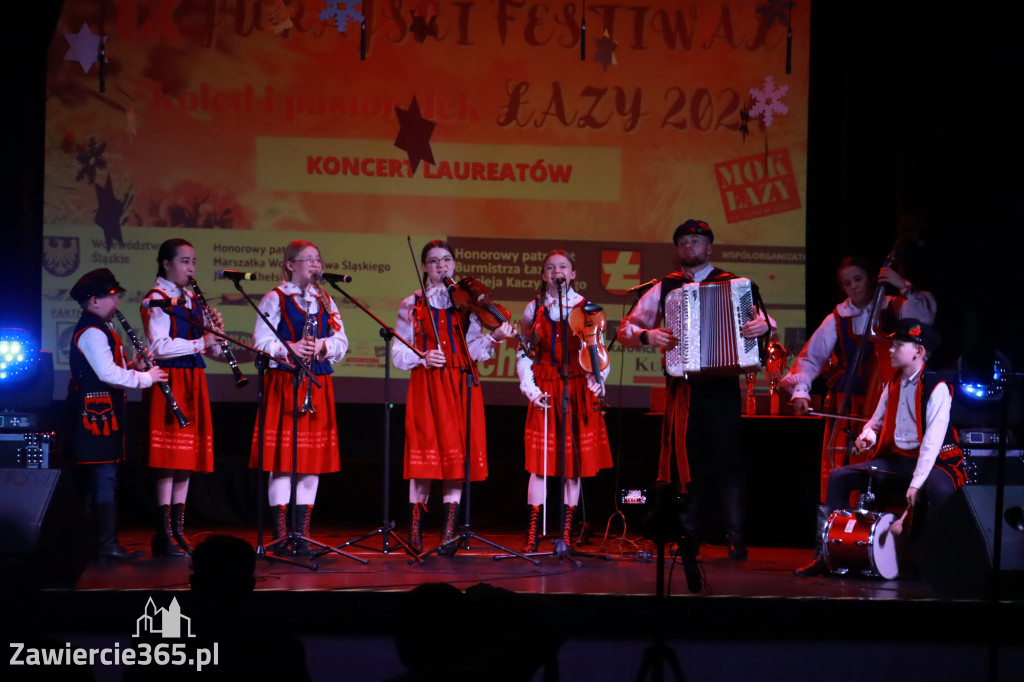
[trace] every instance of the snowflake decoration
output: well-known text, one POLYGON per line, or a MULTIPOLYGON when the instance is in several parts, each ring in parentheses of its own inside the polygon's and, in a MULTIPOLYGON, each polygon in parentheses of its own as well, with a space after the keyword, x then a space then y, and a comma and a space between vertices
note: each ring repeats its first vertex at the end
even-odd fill
POLYGON ((788 108, 781 99, 788 93, 789 86, 782 86, 776 87, 773 76, 765 76, 763 88, 750 88, 749 92, 755 102, 748 114, 752 117, 761 116, 766 128, 771 128, 773 121, 773 115, 788 115, 788 108))
POLYGON ((97 144, 96 137, 90 137, 87 146, 79 146, 76 156, 76 160, 80 167, 75 179, 79 181, 87 177, 90 184, 95 184, 97 171, 106 168, 107 162, 103 157, 107 147, 107 142, 97 144))
POLYGON ((788 26, 791 12, 796 3, 790 0, 768 0, 757 7, 756 12, 763 22, 769 28, 777 23, 784 26, 788 26))
POLYGON ((358 24, 363 24, 365 19, 360 10, 362 2, 343 0, 322 0, 324 6, 319 15, 320 20, 327 22, 334 22, 339 33, 344 33, 347 28, 349 20, 358 24))

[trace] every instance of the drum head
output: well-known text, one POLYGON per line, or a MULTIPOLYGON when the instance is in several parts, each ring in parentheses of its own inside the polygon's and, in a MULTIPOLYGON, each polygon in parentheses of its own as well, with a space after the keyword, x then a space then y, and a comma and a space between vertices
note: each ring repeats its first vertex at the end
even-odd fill
POLYGON ((874 525, 871 543, 872 564, 875 571, 884 579, 895 579, 899 573, 896 545, 897 538, 890 532, 890 528, 895 519, 894 514, 886 513, 880 516, 874 525))

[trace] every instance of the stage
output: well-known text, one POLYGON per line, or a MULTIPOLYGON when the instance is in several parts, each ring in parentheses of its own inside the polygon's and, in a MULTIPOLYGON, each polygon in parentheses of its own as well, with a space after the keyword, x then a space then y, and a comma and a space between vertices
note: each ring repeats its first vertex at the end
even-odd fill
MULTIPOLYGON (((579 559, 539 557, 539 566, 518 558, 495 560, 496 550, 477 540, 451 557, 430 556, 417 564, 399 546, 381 554, 381 535, 344 550, 368 563, 329 553, 309 568, 259 558, 252 605, 259 620, 302 640, 312 680, 388 680, 404 672, 393 644, 407 592, 422 583, 446 583, 463 590, 481 583, 513 592, 538 626, 546 624, 564 637, 556 660, 561 680, 636 680, 648 647, 664 635, 668 648, 649 651, 674 653, 685 680, 864 680, 946 680, 1017 679, 1024 663, 1024 602, 943 598, 913 574, 895 579, 826 576, 801 580, 791 570, 809 560, 811 550, 754 546, 746 562, 730 560, 723 546, 702 545, 700 557, 705 583, 700 593, 688 593, 681 566, 665 560, 666 598, 656 598, 656 546, 637 537, 603 539, 599 531, 578 551, 579 559), (659 604, 665 608, 664 630, 659 634, 659 604), (1002 643, 991 647, 993 634, 1002 643)), ((40 597, 39 621, 44 632, 75 647, 131 646, 136 623, 151 596, 159 608, 179 598, 182 614, 191 614, 188 559, 151 557, 143 560, 105 565, 90 563, 72 590, 45 590, 40 597)), ((498 630, 521 617, 499 609, 465 623, 449 622, 444 612, 422 613, 422 627, 451 631, 450 655, 458 655, 465 633, 498 630)), ((313 524, 314 538, 328 545, 340 545, 370 530, 313 524)), ((481 527, 473 530, 501 546, 518 549, 524 538, 512 528, 481 527)), ((468 653, 469 679, 501 679, 502 660, 476 660, 468 653)), ((121 533, 122 543, 148 551, 149 531, 133 527, 121 533)), ((214 531, 237 535, 257 544, 252 528, 195 528, 195 542, 214 531)), ((96 680, 120 680, 118 667, 95 666, 96 680)), ((436 545, 436 529, 424 538, 427 550, 436 545)), ((666 661, 663 679, 675 679, 666 661)), ((647 670, 642 679, 657 679, 655 670, 647 670)))

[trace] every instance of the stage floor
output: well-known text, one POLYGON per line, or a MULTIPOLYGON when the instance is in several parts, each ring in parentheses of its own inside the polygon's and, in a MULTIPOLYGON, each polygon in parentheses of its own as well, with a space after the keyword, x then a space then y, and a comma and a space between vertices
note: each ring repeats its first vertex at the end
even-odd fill
MULTIPOLYGON (((664 658, 664 679, 711 680, 863 680, 867 670, 873 680, 1017 680, 1024 663, 1024 602, 946 598, 935 593, 925 581, 909 575, 896 579, 826 576, 801 580, 792 571, 810 559, 811 549, 752 547, 745 563, 728 559, 725 546, 703 545, 700 554, 706 584, 699 593, 688 593, 681 565, 665 560, 666 599, 657 599, 655 546, 597 537, 579 550, 578 565, 567 558, 539 557, 536 565, 519 558, 495 560, 500 551, 477 539, 451 557, 432 555, 417 563, 397 545, 383 555, 380 534, 344 551, 366 562, 333 553, 317 559, 314 567, 258 559, 253 603, 260 620, 295 635, 303 644, 312 680, 391 680, 404 672, 394 644, 408 591, 424 583, 449 583, 463 591, 480 583, 502 588, 552 611, 565 638, 556 659, 561 681, 658 679, 650 669, 638 678, 653 643, 664 641, 679 660, 681 677, 674 677, 664 658), (651 559, 637 560, 637 551, 651 551, 651 559)), ((184 614, 196 609, 189 592, 189 560, 181 558, 155 559, 148 557, 131 563, 89 564, 73 590, 45 590, 40 608, 46 631, 75 646, 133 646, 132 631, 149 598, 162 607, 176 597, 184 614)), ((457 652, 465 628, 490 630, 508 618, 497 612, 479 622, 449 623, 445 613, 423 613, 424 628, 452 628, 451 653, 457 652)), ((314 537, 326 545, 340 545, 369 530, 313 525, 314 537)), ((516 529, 479 528, 481 537, 516 550, 524 539, 516 529)), ((255 534, 250 528, 195 528, 194 543, 213 531, 235 534, 255 544, 255 534)), ((121 533, 122 544, 148 550, 149 531, 130 529, 121 533)), ((474 662, 487 668, 461 679, 492 680, 496 661, 474 662)), ((121 680, 122 669, 94 667, 97 680, 121 680)), ((438 537, 433 531, 424 538, 429 550, 438 537)))
MULTIPOLYGON (((579 558, 536 557, 537 564, 518 558, 494 559, 506 553, 480 540, 471 539, 469 549, 459 548, 454 557, 428 556, 419 564, 392 539, 387 554, 382 553, 382 536, 377 534, 356 545, 343 548, 346 553, 368 563, 334 553, 295 565, 268 557, 256 563, 256 590, 405 591, 425 582, 444 582, 462 586, 484 582, 518 592, 542 594, 655 596, 656 592, 656 546, 647 540, 597 537, 573 551, 579 558)), ((808 549, 752 547, 748 559, 742 562, 728 559, 725 546, 701 545, 700 557, 706 580, 701 596, 895 600, 928 599, 936 596, 924 581, 913 577, 885 580, 877 578, 832 576, 803 579, 794 576, 793 569, 808 562, 812 552, 808 549)), ((149 554, 149 531, 137 530, 121 533, 121 543, 147 552, 146 559, 130 562, 89 565, 76 586, 76 590, 188 590, 189 561, 179 558, 153 559, 149 554)), ((329 546, 337 546, 357 538, 365 531, 313 525, 313 539, 329 546)), ((518 552, 525 536, 510 529, 473 528, 483 539, 518 552)), ((688 595, 681 566, 665 557, 666 595, 688 595)), ((214 531, 200 531, 193 536, 194 545, 210 532, 234 534, 256 545, 255 531, 239 528, 219 528, 214 531)), ((437 534, 424 534, 425 550, 431 550, 438 544, 437 534)), ((552 543, 544 540, 540 549, 552 549, 552 543)))

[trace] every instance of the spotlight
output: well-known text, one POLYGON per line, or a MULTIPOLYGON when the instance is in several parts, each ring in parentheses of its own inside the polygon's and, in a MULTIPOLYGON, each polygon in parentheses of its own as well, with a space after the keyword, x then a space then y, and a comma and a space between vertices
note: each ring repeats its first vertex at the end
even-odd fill
POLYGON ((1003 353, 996 351, 991 355, 986 354, 982 357, 966 359, 962 356, 957 361, 958 382, 962 391, 968 396, 977 400, 988 401, 998 401, 1002 398, 1012 373, 1009 361, 1003 353))
POLYGON ((0 431, 6 430, 15 419, 9 410, 24 411, 32 411, 49 407, 52 401, 53 383, 53 361, 51 353, 39 351, 39 342, 25 330, 13 328, 2 328, 0 332, 0 431))
POLYGON ((36 370, 38 349, 27 331, 19 329, 0 329, 0 387, 6 389, 14 383, 20 383, 36 370))

